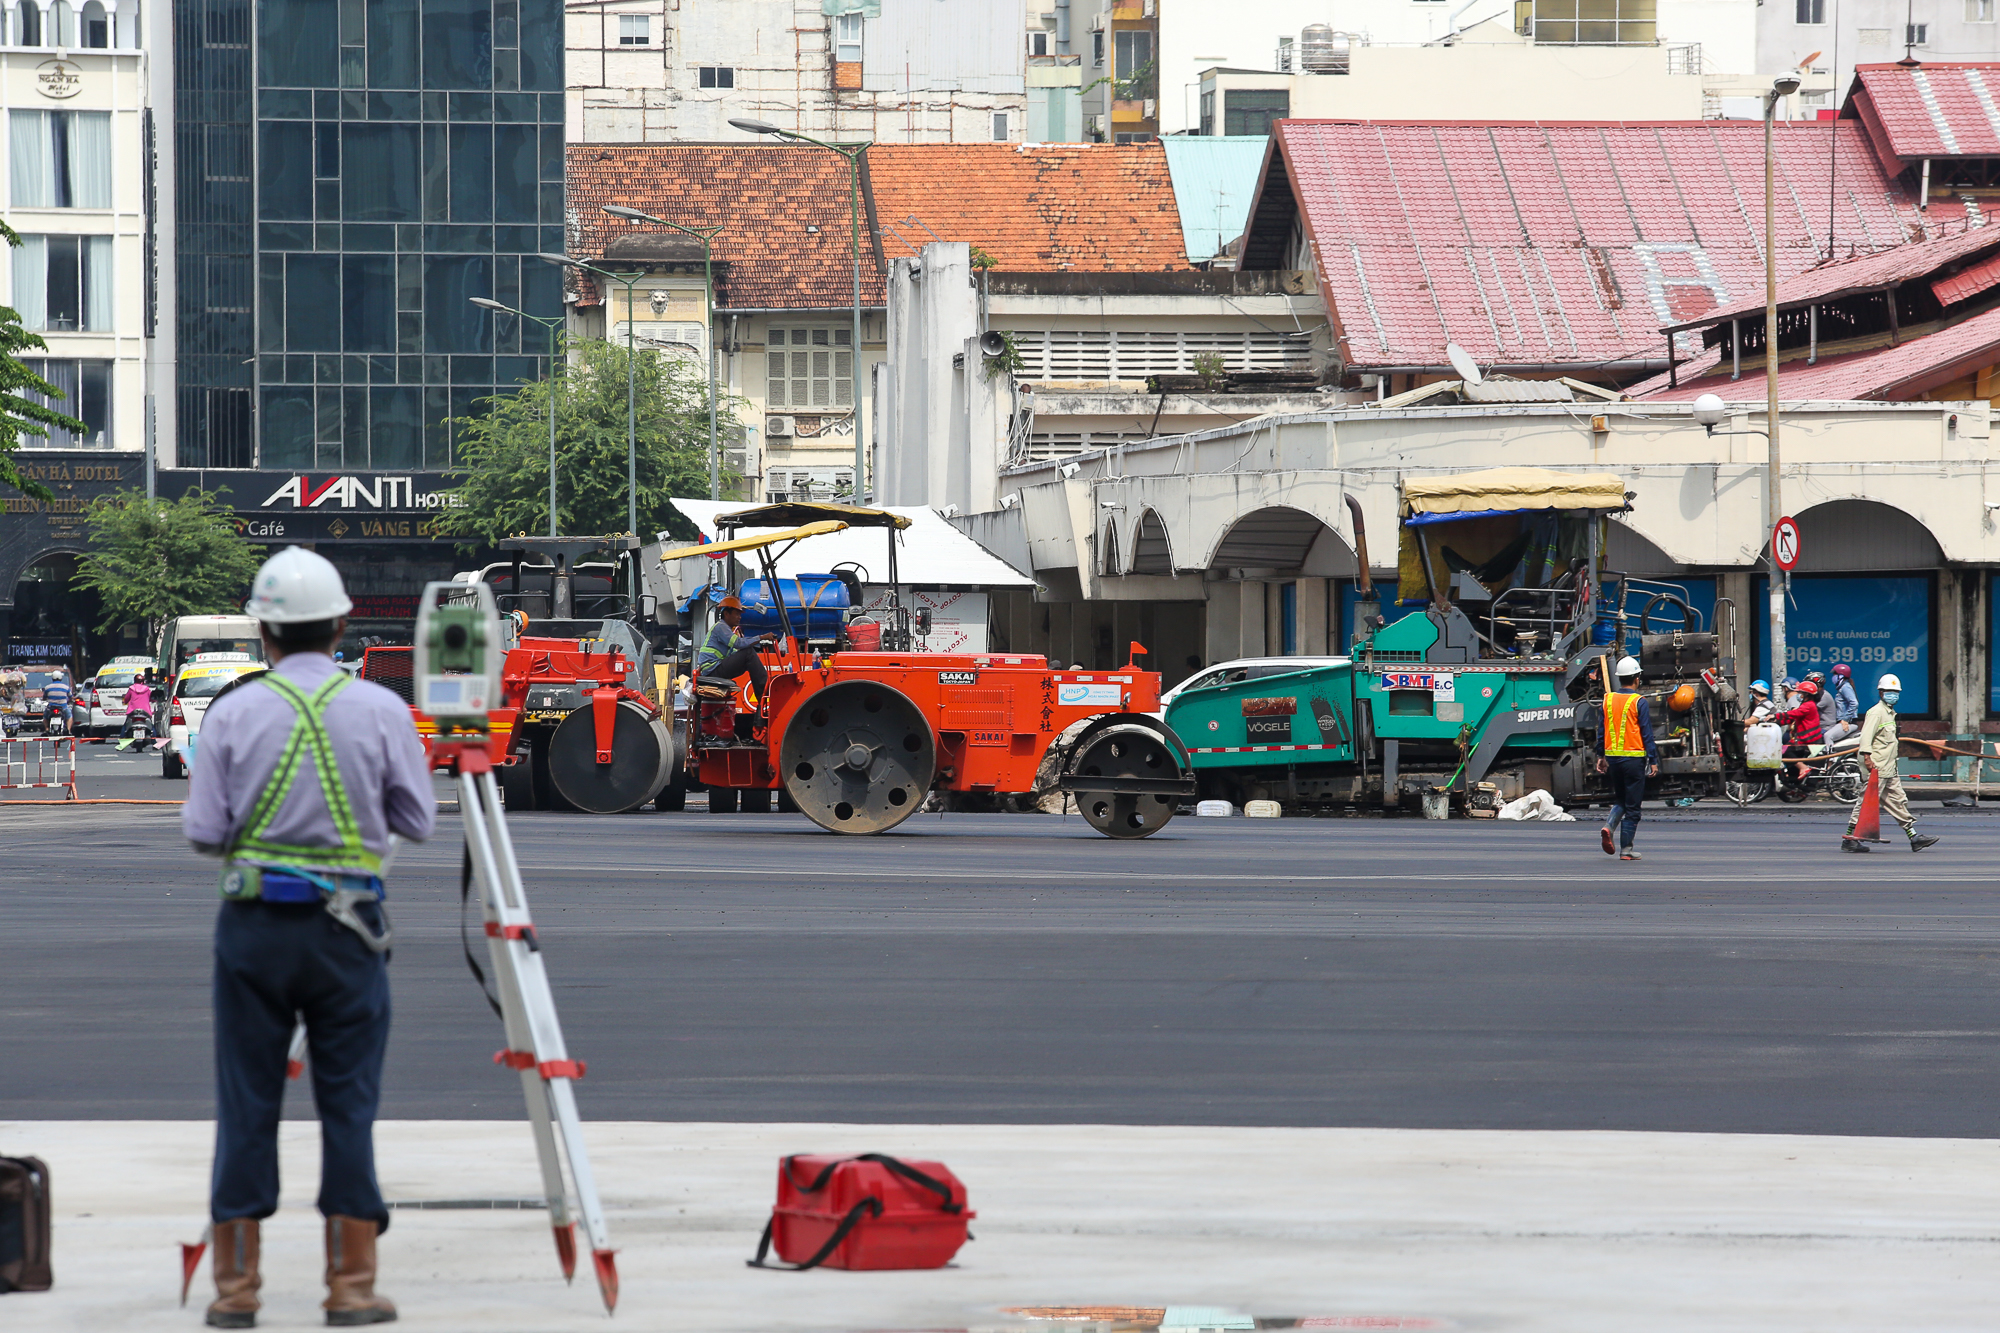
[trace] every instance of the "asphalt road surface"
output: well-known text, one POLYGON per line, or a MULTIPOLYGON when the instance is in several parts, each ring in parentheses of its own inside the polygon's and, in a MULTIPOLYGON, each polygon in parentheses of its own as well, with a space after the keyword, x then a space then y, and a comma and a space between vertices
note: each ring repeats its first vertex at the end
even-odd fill
MULTIPOLYGON (((1154 839, 1114 843, 1073 818, 918 815, 887 837, 837 838, 792 815, 518 815, 513 825, 571 1050, 591 1066, 578 1098, 591 1119, 1227 1124, 1995 1135, 2000 1125, 2000 920, 1990 871, 2000 834, 1991 812, 1922 810, 1942 845, 1917 857, 1895 844, 1864 858, 1838 854, 1837 809, 1659 812, 1642 829, 1643 863, 1619 864, 1597 851, 1595 826, 1374 819, 1177 820, 1154 839)), ((7 807, 0 816, 0 1118, 204 1118, 211 1113, 207 939, 216 909, 212 865, 187 853, 172 806, 7 807)), ((395 1017, 383 1114, 398 1117, 520 1117, 518 1084, 490 1062, 503 1040, 459 953, 457 816, 444 815, 433 843, 405 850, 393 873, 395 1017)), ((185 787, 99 752, 86 761, 85 794, 177 798, 185 787)))

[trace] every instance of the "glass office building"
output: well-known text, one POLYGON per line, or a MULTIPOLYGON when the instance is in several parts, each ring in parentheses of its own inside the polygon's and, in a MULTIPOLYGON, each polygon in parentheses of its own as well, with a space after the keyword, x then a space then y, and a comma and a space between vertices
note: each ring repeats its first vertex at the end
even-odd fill
POLYGON ((453 465, 451 417, 472 413, 475 400, 546 373, 543 330, 469 304, 481 296, 552 318, 562 313, 560 274, 534 254, 563 251, 562 8, 556 0, 176 0, 175 13, 177 300, 176 461, 181 467, 433 471, 453 465))

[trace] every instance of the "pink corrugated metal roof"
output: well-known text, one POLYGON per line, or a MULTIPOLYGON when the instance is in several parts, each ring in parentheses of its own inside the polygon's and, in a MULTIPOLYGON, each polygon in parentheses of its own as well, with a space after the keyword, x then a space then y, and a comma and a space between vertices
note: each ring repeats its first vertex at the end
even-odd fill
MULTIPOLYGON (((1548 123, 1292 121, 1276 126, 1276 140, 1301 208, 1344 357, 1352 367, 1443 366, 1446 343, 1457 342, 1484 365, 1557 365, 1574 368, 1665 358, 1663 327, 1754 298, 1763 290, 1763 128, 1760 122, 1548 123)), ((1780 123, 1776 132, 1780 277, 1792 278, 1830 253, 1878 249, 1961 230, 1966 210, 1958 200, 1936 200, 1926 217, 1905 188, 1887 178, 1857 121, 1780 123)))
POLYGON ((1930 284, 1932 292, 1941 305, 1948 306, 1968 299, 2000 283, 2000 253, 1977 261, 1950 277, 1935 280, 1930 284))
MULTIPOLYGON (((1867 399, 1904 400, 2000 361, 2000 306, 1960 323, 1899 345, 1824 358, 1809 366, 1802 357, 1783 363, 1779 371, 1779 396, 1784 402, 1867 399)), ((1679 387, 1667 389, 1665 375, 1633 388, 1632 395, 1648 402, 1689 401, 1703 393, 1713 393, 1730 402, 1764 402, 1767 396, 1761 358, 1745 363, 1742 378, 1731 381, 1726 374, 1689 378, 1719 365, 1723 349, 1712 349, 1695 362, 1679 368, 1679 387)))
POLYGON ((1855 98, 1855 111, 1865 120, 1873 117, 1889 152, 1900 160, 1891 171, 1922 158, 2000 156, 2000 63, 1955 62, 1948 64, 1884 64, 1856 66, 1856 79, 1864 96, 1855 98))
MULTIPOLYGON (((1961 258, 1988 249, 2000 249, 2000 228, 1978 226, 1950 235, 1827 263, 1779 283, 1777 294, 1780 309, 1828 299, 1844 293, 1889 287, 1929 274, 1961 258)), ((1710 312, 1698 322, 1704 326, 1724 319, 1762 315, 1765 305, 1760 292, 1756 299, 1710 312)))

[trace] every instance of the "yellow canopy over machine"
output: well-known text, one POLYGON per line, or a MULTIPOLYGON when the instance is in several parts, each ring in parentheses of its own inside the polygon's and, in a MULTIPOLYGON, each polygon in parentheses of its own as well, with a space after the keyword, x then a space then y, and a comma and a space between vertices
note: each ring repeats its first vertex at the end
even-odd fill
POLYGON ((1492 592, 1511 586, 1544 587, 1564 577, 1588 557, 1589 523, 1629 508, 1624 483, 1616 474, 1568 472, 1519 466, 1450 475, 1405 478, 1400 509, 1398 597, 1409 603, 1447 597, 1452 573, 1467 573, 1492 592))

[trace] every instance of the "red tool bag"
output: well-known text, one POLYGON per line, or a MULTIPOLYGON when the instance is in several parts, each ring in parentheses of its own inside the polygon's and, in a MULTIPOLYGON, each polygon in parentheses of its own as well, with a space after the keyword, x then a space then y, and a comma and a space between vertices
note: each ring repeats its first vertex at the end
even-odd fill
POLYGON ((776 1205, 749 1266, 766 1268, 765 1257, 775 1244, 778 1259, 801 1271, 820 1266, 851 1270, 926 1269, 943 1267, 970 1237, 966 1225, 976 1214, 967 1207, 965 1185, 943 1164, 929 1161, 906 1163, 880 1153, 856 1156, 800 1155, 781 1158, 776 1205))

